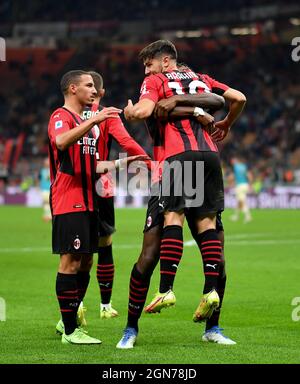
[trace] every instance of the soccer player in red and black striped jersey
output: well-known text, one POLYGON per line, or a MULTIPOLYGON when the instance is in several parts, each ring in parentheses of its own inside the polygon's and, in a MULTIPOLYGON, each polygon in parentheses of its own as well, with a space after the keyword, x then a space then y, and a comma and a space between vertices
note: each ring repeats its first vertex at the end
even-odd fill
MULTIPOLYGON (((60 260, 56 282, 56 291, 62 317, 56 328, 58 332, 62 334, 62 344, 100 344, 100 340, 88 336, 77 323, 78 306, 85 294, 89 283, 89 272, 92 265, 93 252, 97 252, 98 244, 97 205, 96 201, 95 180, 96 171, 100 173, 117 167, 121 162, 96 162, 97 142, 100 132, 98 124, 108 118, 116 118, 122 110, 112 107, 103 109, 100 113, 85 121, 82 120, 81 115, 85 107, 92 104, 97 93, 91 75, 87 72, 75 70, 67 73, 62 77, 61 88, 65 101, 64 106, 54 111, 50 118, 48 129, 49 145, 50 175, 51 179, 50 202, 52 214, 52 243, 53 253, 60 254, 60 260)), ((126 164, 137 159, 133 157, 121 160, 126 164)))
MULTIPOLYGON (((206 278, 203 297, 194 315, 194 321, 203 321, 210 317, 214 308, 219 305, 219 298, 216 291, 219 274, 219 266, 221 259, 221 245, 216 230, 216 213, 223 210, 223 183, 219 159, 217 153, 217 149, 210 137, 194 119, 180 119, 176 122, 162 124, 157 121, 157 134, 163 148, 163 154, 168 161, 178 160, 182 166, 185 161, 192 161, 194 174, 195 164, 200 161, 204 161, 204 203, 188 209, 193 213, 197 230, 196 240, 203 257, 204 265, 204 271, 206 278)), ((204 75, 200 76, 189 70, 185 71, 178 71, 176 60, 177 54, 175 46, 170 41, 158 41, 149 45, 142 51, 140 56, 146 68, 146 77, 141 88, 141 97, 139 102, 133 106, 130 100, 125 110, 125 117, 130 120, 147 118, 153 113, 156 103, 161 99, 170 97, 175 94, 195 93, 204 90, 211 91, 218 88, 232 100, 229 113, 224 121, 220 122, 218 129, 219 135, 225 135, 242 110, 245 103, 244 95, 204 75)), ((188 197, 184 195, 179 198, 174 192, 174 187, 171 196, 163 193, 160 202, 164 209, 165 216, 161 250, 161 279, 160 292, 151 304, 152 312, 158 311, 162 308, 175 303, 175 297, 172 291, 173 282, 182 254, 182 228, 184 217, 184 212, 188 207, 187 203, 188 197)), ((204 112, 196 108, 194 112, 195 117, 204 112)), ((195 178, 188 178, 187 183, 193 183, 195 178)), ((174 185, 176 181, 173 177, 170 182, 174 185)))
MULTIPOLYGON (((98 210, 99 216, 98 220, 99 226, 99 232, 97 274, 97 279, 101 296, 100 311, 100 318, 106 319, 118 316, 118 312, 111 306, 111 299, 114 276, 114 263, 112 249, 112 235, 115 231, 115 218, 113 188, 111 173, 104 174, 106 175, 101 175, 100 180, 102 187, 101 191, 106 191, 97 197, 98 210)), ((123 124, 121 118, 109 118, 99 124, 101 138, 98 142, 98 155, 100 161, 108 160, 112 139, 115 139, 124 150, 130 155, 147 155, 143 149, 129 134, 123 124)), ((104 96, 105 92, 103 85, 103 78, 98 72, 90 71, 97 92, 92 107, 86 107, 82 117, 88 118, 98 113, 104 109, 100 104, 101 100, 104 96)))

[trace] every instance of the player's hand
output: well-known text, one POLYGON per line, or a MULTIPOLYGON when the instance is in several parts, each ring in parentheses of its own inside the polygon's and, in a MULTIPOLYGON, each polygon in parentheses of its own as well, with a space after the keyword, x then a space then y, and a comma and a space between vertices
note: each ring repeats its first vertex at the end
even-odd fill
POLYGON ((215 129, 211 135, 212 139, 216 142, 222 141, 226 137, 229 132, 231 127, 226 119, 219 121, 216 123, 215 124, 215 129))
POLYGON ((204 115, 205 116, 199 116, 196 118, 198 122, 200 122, 202 126, 202 128, 206 131, 211 135, 211 134, 214 130, 214 117, 208 113, 206 111, 204 115))
POLYGON ((105 108, 102 110, 91 119, 93 119, 95 124, 98 124, 108 118, 117 118, 122 111, 121 109, 113 107, 107 107, 109 108, 105 108))
POLYGON ((124 109, 124 115, 126 119, 126 120, 130 121, 132 119, 133 115, 133 104, 131 99, 129 99, 128 102, 127 106, 124 109))
POLYGON ((176 96, 172 96, 172 97, 165 99, 160 100, 156 105, 154 111, 154 117, 160 120, 167 120, 168 118, 169 112, 173 110, 176 106, 177 104, 177 100, 176 96))
POLYGON ((132 156, 121 159, 119 159, 119 166, 121 169, 124 168, 131 163, 136 161, 137 162, 143 162, 151 160, 151 158, 147 155, 134 155, 136 156, 132 156))

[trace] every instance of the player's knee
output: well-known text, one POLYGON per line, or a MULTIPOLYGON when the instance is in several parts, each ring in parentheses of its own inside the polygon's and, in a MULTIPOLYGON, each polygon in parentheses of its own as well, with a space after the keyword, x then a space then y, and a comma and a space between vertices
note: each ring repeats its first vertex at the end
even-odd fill
POLYGON ((109 236, 103 236, 99 238, 98 245, 99 247, 103 247, 110 246, 112 243, 112 235, 107 235, 109 236))
POLYGON ((81 263, 81 257, 82 256, 78 255, 64 254, 66 255, 61 255, 59 267, 59 271, 60 273, 71 274, 75 274, 79 271, 81 263))
POLYGON ((178 212, 169 212, 169 211, 165 213, 164 218, 164 226, 177 225, 182 227, 184 222, 184 214, 182 211, 178 212))
POLYGON ((210 229, 215 229, 216 227, 216 214, 211 214, 204 217, 201 217, 197 220, 195 226, 196 224, 197 231, 198 233, 202 233, 210 229))

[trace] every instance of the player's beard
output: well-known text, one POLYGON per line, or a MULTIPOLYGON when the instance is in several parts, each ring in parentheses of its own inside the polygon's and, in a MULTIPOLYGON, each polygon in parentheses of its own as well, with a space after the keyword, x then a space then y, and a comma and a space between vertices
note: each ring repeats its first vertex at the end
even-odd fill
POLYGON ((162 62, 160 62, 159 67, 159 72, 157 73, 161 73, 165 71, 163 67, 162 62))

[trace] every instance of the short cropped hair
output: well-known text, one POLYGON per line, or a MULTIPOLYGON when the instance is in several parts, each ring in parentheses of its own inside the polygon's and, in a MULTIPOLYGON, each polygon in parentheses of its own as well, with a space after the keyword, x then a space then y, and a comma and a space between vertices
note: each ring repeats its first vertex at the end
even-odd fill
POLYGON ((64 74, 61 80, 60 84, 63 95, 66 95, 68 91, 70 84, 75 84, 77 85, 80 81, 81 76, 84 75, 89 75, 91 74, 87 72, 82 70, 72 70, 64 74))
POLYGON ((160 56, 165 54, 170 56, 171 59, 173 59, 177 60, 177 51, 175 46, 171 41, 167 40, 159 40, 150 44, 144 48, 142 50, 139 54, 139 58, 144 62, 147 60, 156 58, 160 56))
POLYGON ((103 89, 103 77, 97 72, 93 71, 89 71, 88 74, 90 74, 92 76, 95 88, 97 92, 98 94, 100 90, 103 89))

